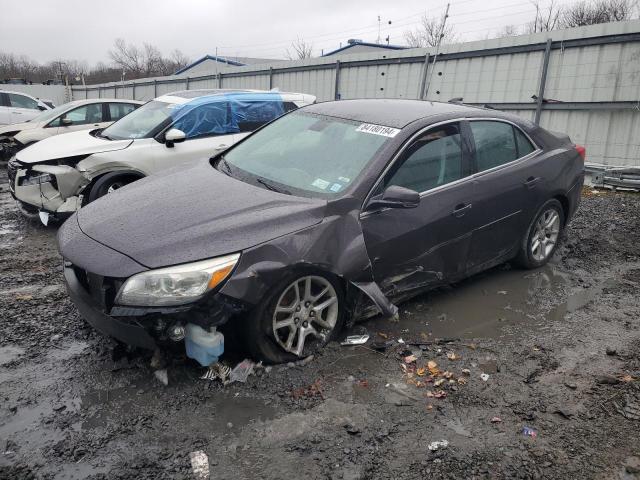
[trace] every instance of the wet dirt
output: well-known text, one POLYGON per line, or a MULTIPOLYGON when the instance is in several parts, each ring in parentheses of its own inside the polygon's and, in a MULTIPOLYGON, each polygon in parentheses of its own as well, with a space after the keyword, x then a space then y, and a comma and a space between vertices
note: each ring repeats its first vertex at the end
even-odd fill
POLYGON ((64 293, 55 241, 55 230, 22 220, 9 197, 4 171, 0 172, 0 479, 130 479, 194 478, 188 454, 199 449, 207 454, 212 479, 290 478, 300 476, 323 479, 501 478, 634 478, 640 452, 640 421, 623 416, 624 406, 640 402, 640 218, 640 196, 625 194, 588 195, 550 265, 534 271, 522 271, 507 264, 401 304, 398 324, 377 317, 353 327, 336 338, 367 331, 372 339, 363 347, 345 347, 333 342, 305 366, 275 366, 270 372, 260 370, 245 383, 225 386, 201 379, 202 369, 178 355, 168 366, 169 385, 165 387, 153 376, 149 353, 125 353, 84 323, 64 293), (417 373, 429 361, 436 362, 440 372, 433 381, 417 373), (390 342, 386 351, 373 351, 372 342, 390 342), (432 451, 429 446, 444 439, 449 443, 432 451), (531 428, 537 436, 523 436, 523 427, 531 428), (415 364, 406 364, 408 354, 417 357, 415 364), (435 386, 450 371, 451 378, 435 386))

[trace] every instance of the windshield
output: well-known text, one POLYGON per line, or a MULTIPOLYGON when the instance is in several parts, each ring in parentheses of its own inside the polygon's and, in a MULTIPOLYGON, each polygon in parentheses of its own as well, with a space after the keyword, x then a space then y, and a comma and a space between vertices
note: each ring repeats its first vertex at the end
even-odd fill
POLYGON ((168 103, 154 100, 149 102, 120 119, 102 131, 101 135, 114 140, 129 139, 148 138, 154 136, 161 129, 170 123, 173 109, 180 108, 181 104, 168 103))
POLYGON ((259 131, 226 153, 218 165, 222 171, 249 183, 285 193, 324 198, 338 195, 354 181, 388 137, 363 131, 360 123, 329 117, 296 112, 285 116, 259 131))

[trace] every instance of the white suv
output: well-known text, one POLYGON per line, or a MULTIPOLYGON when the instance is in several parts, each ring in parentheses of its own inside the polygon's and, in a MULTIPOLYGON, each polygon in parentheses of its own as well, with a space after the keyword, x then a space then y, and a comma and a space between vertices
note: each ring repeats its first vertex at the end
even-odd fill
POLYGON ((25 122, 39 115, 42 111, 49 110, 51 107, 44 102, 27 94, 10 91, 0 90, 0 125, 5 125, 9 124, 25 122))
POLYGON ((237 142, 258 128, 289 111, 315 102, 315 96, 297 93, 285 93, 249 90, 189 90, 167 94, 147 103, 105 129, 75 132, 48 138, 20 151, 9 161, 8 170, 11 190, 22 212, 27 215, 39 214, 43 222, 47 222, 50 214, 65 215, 72 213, 83 205, 131 182, 186 161, 215 155, 237 142))
POLYGON ((104 128, 141 106, 144 102, 120 99, 106 99, 105 98, 73 101, 43 112, 28 122, 8 125, 0 128, 0 160, 7 160, 18 151, 36 142, 55 135, 81 130, 89 130, 99 128, 104 128))

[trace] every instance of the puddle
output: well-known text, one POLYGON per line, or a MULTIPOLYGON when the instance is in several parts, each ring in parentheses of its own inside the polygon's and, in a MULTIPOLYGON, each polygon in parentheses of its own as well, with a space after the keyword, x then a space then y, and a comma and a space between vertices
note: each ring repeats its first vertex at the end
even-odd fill
POLYGON ((518 270, 506 270, 500 267, 480 274, 459 283, 452 287, 432 291, 400 305, 400 322, 392 323, 385 319, 375 318, 360 324, 370 332, 386 332, 398 337, 417 338, 422 332, 438 338, 450 338, 499 337, 505 335, 504 327, 509 325, 532 324, 544 321, 549 311, 560 302, 567 285, 567 275, 548 265, 536 271, 518 270))
POLYGON ((22 348, 17 346, 13 346, 9 345, 9 346, 0 347, 0 366, 5 365, 13 361, 23 354, 25 350, 22 348))

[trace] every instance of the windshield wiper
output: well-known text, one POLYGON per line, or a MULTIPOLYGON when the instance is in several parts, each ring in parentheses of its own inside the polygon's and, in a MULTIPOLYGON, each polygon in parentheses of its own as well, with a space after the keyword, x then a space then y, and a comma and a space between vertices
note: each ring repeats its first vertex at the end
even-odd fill
MULTIPOLYGON (((224 156, 221 156, 219 161, 218 162, 218 166, 220 166, 224 168, 224 173, 229 176, 233 177, 231 168, 227 161, 225 160, 224 156)), ((217 170, 221 171, 220 169, 217 170)))
POLYGON ((262 185, 269 190, 279 193, 283 193, 286 194, 291 195, 291 192, 288 191, 283 189, 280 189, 260 178, 256 178, 256 181, 262 185))

